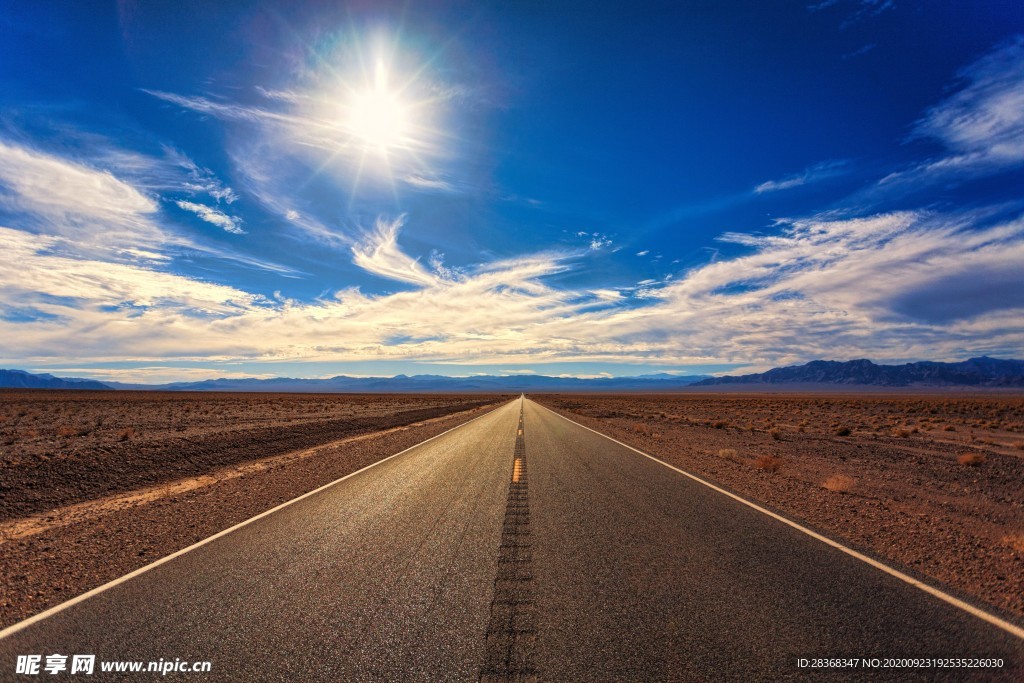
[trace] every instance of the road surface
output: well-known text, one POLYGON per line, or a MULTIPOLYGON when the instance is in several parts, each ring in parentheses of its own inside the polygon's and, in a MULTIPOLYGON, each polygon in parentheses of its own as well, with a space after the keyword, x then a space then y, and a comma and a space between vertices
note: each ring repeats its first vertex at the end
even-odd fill
MULTIPOLYGON (((1015 680, 1024 659, 1024 640, 761 512, 526 400, 509 404, 7 635, 0 642, 0 680, 33 680, 15 673, 17 655, 94 654, 99 661, 210 661, 210 673, 173 673, 168 681, 624 681, 831 679, 1015 680), (801 669, 799 658, 877 658, 938 657, 1002 657, 1002 669, 900 670, 801 669)), ((68 680, 150 680, 154 674, 101 675, 67 676, 68 680)))

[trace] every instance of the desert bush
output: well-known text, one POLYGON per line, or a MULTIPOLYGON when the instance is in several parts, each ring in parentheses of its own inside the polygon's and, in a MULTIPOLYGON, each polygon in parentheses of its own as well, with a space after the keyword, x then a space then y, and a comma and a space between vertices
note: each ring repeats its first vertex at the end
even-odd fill
POLYGON ((971 453, 962 455, 957 458, 957 462, 962 465, 973 466, 978 466, 986 461, 986 457, 982 454, 971 453))
POLYGON ((851 430, 847 427, 841 427, 835 431, 835 435, 842 437, 851 435, 851 430))
POLYGON ((1002 537, 1002 543, 1018 552, 1024 553, 1024 534, 1010 534, 1002 537))
POLYGON ((955 432, 956 428, 952 425, 946 425, 943 429, 943 431, 951 432, 955 432))
POLYGON ((723 448, 718 451, 718 455, 723 458, 731 460, 737 460, 738 456, 737 451, 731 448, 723 448))
POLYGON ((778 428, 774 428, 769 431, 770 436, 774 440, 781 440, 781 432, 778 428))
POLYGON ((778 471, 781 467, 782 463, 782 459, 776 456, 770 455, 764 455, 758 457, 755 461, 755 466, 759 469, 773 473, 778 471))
POLYGON ((839 493, 844 493, 850 491, 856 483, 856 480, 849 476, 845 475, 834 475, 826 479, 821 486, 827 490, 839 493))
POLYGON ((119 441, 126 441, 132 438, 137 434, 134 428, 126 428, 119 431, 117 436, 119 441))
POLYGON ((728 424, 727 422, 723 421, 716 421, 711 424, 712 428, 719 429, 724 429, 728 424))

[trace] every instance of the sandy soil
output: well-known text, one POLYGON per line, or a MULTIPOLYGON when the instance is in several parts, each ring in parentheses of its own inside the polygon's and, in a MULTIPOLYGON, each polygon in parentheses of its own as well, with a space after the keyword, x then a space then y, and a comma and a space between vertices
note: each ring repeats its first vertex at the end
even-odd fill
POLYGON ((131 394, 95 392, 32 392, 0 392, 3 437, 16 436, 13 443, 4 443, 0 469, 0 511, 0 627, 6 626, 118 577, 268 509, 465 422, 511 397, 456 396, 131 394), (61 426, 84 425, 75 435, 62 435, 61 426), (118 435, 123 429, 135 430, 127 440, 118 435), (54 476, 55 486, 47 488, 48 475, 54 476))
POLYGON ((666 396, 636 395, 536 395, 531 398, 575 420, 778 511, 879 558, 950 587, 954 592, 986 603, 1019 622, 1024 613, 1024 396, 904 396, 691 394, 666 396))

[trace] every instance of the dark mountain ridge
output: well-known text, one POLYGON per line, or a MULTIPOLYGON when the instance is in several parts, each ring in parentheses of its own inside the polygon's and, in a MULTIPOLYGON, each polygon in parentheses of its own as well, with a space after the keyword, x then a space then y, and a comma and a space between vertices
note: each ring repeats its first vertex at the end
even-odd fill
POLYGON ((696 382, 693 386, 710 386, 730 384, 839 384, 895 387, 908 386, 966 386, 989 387, 1024 387, 1024 361, 983 357, 952 363, 925 361, 896 365, 880 365, 863 358, 844 362, 816 360, 803 365, 776 368, 762 373, 712 378, 696 382))
POLYGON ((110 386, 94 380, 67 378, 58 378, 50 374, 34 374, 19 370, 10 370, 0 369, 0 387, 5 388, 63 389, 111 390, 110 386))
POLYGON ((10 384, 6 380, 7 375, 0 375, 0 387, 13 388, 94 389, 182 391, 347 393, 386 393, 487 392, 502 393, 536 391, 675 391, 709 376, 705 375, 681 376, 584 378, 532 375, 451 377, 435 375, 380 377, 360 377, 338 376, 326 379, 280 378, 224 378, 191 382, 179 382, 155 385, 112 382, 102 383, 90 380, 58 379, 48 375, 34 375, 21 371, 0 371, 11 375, 10 384))
POLYGON ((844 385, 894 387, 920 386, 1024 387, 1024 361, 979 357, 952 363, 926 361, 897 365, 880 365, 863 358, 846 362, 817 360, 803 365, 775 368, 763 373, 718 377, 704 375, 678 376, 662 373, 632 377, 579 378, 530 375, 452 377, 436 375, 377 377, 337 376, 329 379, 277 378, 224 378, 191 382, 179 382, 155 385, 108 382, 70 378, 58 378, 48 374, 33 374, 19 370, 0 370, 0 388, 60 389, 257 392, 366 393, 497 392, 548 392, 595 391, 666 392, 724 385, 844 385))

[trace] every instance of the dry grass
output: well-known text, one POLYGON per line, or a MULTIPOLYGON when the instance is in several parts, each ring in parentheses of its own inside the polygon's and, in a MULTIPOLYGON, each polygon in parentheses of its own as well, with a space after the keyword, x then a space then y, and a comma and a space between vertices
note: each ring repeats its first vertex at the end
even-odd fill
POLYGON ((846 475, 834 475, 826 479, 821 486, 827 490, 839 493, 845 493, 851 491, 856 483, 855 479, 846 475))
POLYGON ((772 473, 778 472, 783 462, 781 458, 771 455, 764 455, 758 457, 755 461, 755 467, 764 471, 772 473))
POLYGON ((1024 534, 1008 534, 1002 538, 1002 543, 1007 546, 1020 553, 1024 553, 1024 534))
POLYGON ((978 466, 986 462, 986 457, 982 454, 971 453, 962 455, 957 458, 957 462, 962 465, 971 466, 978 466))
POLYGON ((730 448, 723 448, 718 451, 719 457, 738 464, 743 464, 744 460, 738 453, 736 449, 730 448))

